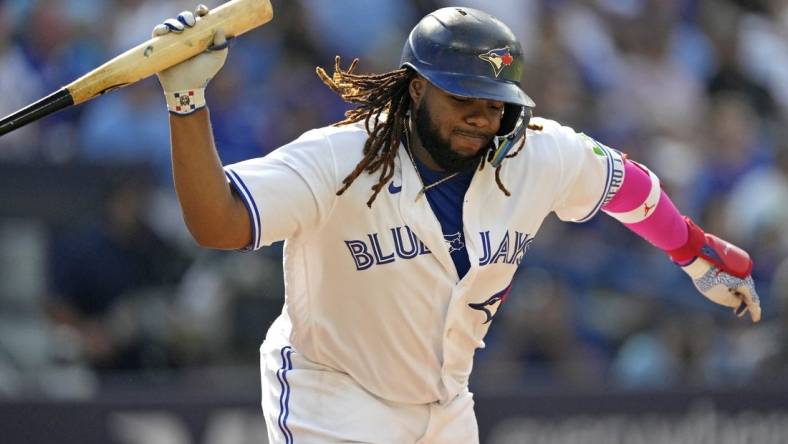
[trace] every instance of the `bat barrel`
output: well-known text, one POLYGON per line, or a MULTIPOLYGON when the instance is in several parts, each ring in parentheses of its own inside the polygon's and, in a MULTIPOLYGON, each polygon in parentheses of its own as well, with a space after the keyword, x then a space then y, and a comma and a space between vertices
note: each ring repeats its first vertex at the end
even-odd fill
POLYGON ((74 103, 73 99, 70 93, 65 87, 38 101, 0 120, 0 136, 57 111, 70 106, 74 103))
POLYGON ((273 16, 273 11, 269 0, 232 0, 212 10, 205 16, 201 18, 201 25, 195 29, 181 34, 172 33, 153 38, 127 51, 88 73, 54 93, 0 120, 0 136, 66 107, 82 103, 104 93, 133 83, 177 64, 199 54, 212 44, 216 29, 223 29, 228 39, 242 34, 271 20, 273 16))

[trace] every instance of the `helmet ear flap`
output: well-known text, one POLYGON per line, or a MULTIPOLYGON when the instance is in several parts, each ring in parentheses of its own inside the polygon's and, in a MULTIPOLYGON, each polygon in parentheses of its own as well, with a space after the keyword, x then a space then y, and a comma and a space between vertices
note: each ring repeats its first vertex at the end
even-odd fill
POLYGON ((498 136, 504 136, 508 135, 514 131, 521 116, 523 117, 523 125, 528 125, 529 122, 532 115, 532 109, 529 107, 506 103, 504 106, 504 111, 499 130, 497 133, 498 136))
POLYGON ((512 108, 505 108, 500 129, 497 136, 494 141, 494 149, 489 152, 488 159, 493 168, 498 168, 507 156, 509 152, 521 138, 528 127, 529 122, 532 116, 532 108, 513 105, 504 105, 512 108), (511 130, 504 132, 511 126, 511 130))

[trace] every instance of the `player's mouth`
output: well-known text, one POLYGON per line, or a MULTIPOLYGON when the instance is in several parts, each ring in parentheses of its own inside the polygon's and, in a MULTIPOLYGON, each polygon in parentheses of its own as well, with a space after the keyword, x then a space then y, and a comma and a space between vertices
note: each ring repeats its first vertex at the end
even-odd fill
POLYGON ((487 134, 461 130, 456 130, 452 133, 455 137, 455 149, 461 153, 461 154, 470 156, 474 155, 491 140, 491 136, 487 134))

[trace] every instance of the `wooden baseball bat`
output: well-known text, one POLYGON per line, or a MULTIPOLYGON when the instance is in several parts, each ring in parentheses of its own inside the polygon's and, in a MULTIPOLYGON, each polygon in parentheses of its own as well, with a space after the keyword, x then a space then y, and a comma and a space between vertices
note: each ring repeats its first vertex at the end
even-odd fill
POLYGON ((151 39, 121 54, 57 91, 0 120, 0 136, 66 107, 79 104, 107 92, 136 82, 199 54, 204 51, 212 44, 214 33, 217 29, 223 29, 228 39, 238 36, 271 20, 274 15, 270 0, 231 0, 212 10, 199 20, 199 26, 179 34, 171 33, 151 39))

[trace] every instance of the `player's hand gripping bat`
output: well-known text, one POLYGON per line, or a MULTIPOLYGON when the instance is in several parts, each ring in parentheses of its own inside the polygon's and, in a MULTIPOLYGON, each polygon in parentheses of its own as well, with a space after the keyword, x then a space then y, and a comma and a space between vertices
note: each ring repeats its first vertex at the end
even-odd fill
POLYGON ((201 18, 200 27, 188 33, 178 34, 173 33, 153 38, 123 53, 50 95, 0 120, 0 136, 66 107, 79 104, 107 92, 136 82, 197 55, 206 50, 213 42, 213 37, 216 30, 223 29, 228 40, 264 24, 272 19, 273 11, 270 0, 232 0, 212 10, 201 18))

